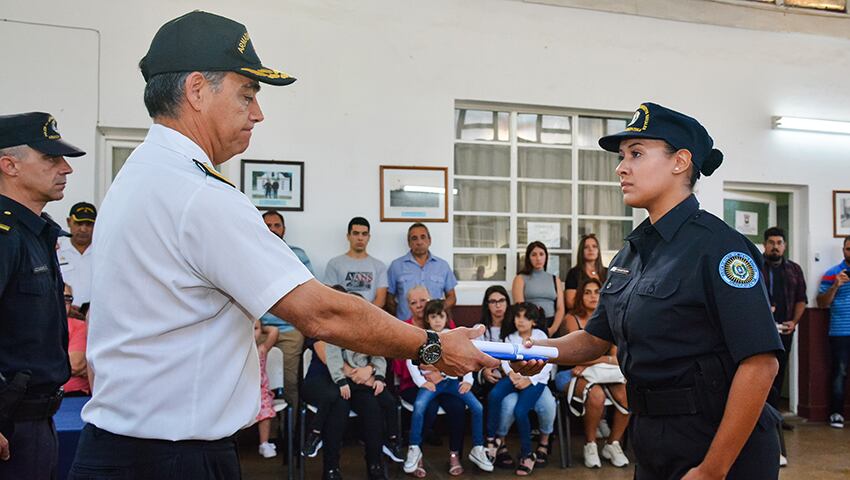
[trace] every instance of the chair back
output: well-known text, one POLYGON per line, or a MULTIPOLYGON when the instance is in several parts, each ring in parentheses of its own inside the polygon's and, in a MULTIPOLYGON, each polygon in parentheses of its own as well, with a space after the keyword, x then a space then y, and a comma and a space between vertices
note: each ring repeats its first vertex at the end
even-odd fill
POLYGON ((284 387, 283 378, 283 353, 278 347, 272 347, 267 354, 266 365, 266 372, 269 382, 269 389, 273 391, 276 389, 284 387))

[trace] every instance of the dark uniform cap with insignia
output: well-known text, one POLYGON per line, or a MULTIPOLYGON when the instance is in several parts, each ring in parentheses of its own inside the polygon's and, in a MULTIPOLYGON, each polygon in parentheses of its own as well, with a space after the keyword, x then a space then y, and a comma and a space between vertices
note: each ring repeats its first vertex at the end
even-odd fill
POLYGON ((93 204, 85 202, 79 202, 72 206, 69 213, 69 216, 72 221, 81 222, 89 222, 94 223, 97 216, 97 210, 93 204))
POLYGON ((604 149, 611 152, 617 153, 622 140, 633 138, 642 138, 664 140, 676 149, 688 149, 692 155, 692 161, 702 174, 709 176, 719 167, 723 159, 723 153, 713 148, 714 142, 706 130, 696 119, 657 104, 647 102, 640 105, 624 131, 616 134, 606 136, 599 139, 599 145, 604 149))
POLYGON ((52 115, 42 112, 30 112, 26 113, 0 116, 0 148, 3 148, 26 145, 44 154, 55 156, 78 157, 86 154, 85 152, 63 141, 59 133, 56 121, 52 115))
POLYGON ((283 72, 267 68, 261 62, 244 25, 224 17, 201 11, 193 11, 166 23, 157 32, 146 55, 139 64, 145 81, 158 74, 165 73, 203 71, 232 71, 263 83, 275 85, 287 85, 293 83, 296 79, 283 72))

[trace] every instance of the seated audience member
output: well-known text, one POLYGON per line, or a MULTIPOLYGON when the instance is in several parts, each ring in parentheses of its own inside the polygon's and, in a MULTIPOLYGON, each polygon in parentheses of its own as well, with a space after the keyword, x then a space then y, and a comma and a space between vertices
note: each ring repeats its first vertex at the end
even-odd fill
POLYGON ((387 269, 383 262, 369 255, 366 250, 371 236, 369 221, 362 217, 355 217, 350 220, 346 237, 349 243, 349 249, 346 253, 333 258, 327 263, 324 282, 329 285, 340 284, 349 292, 358 294, 368 301, 381 308, 385 307, 388 283, 387 278, 387 269))
MULTIPOLYGON (((520 476, 530 475, 535 465, 535 455, 532 451, 531 440, 531 427, 528 415, 546 387, 552 367, 549 363, 537 374, 531 377, 518 374, 511 369, 509 362, 503 360, 502 367, 506 374, 493 388, 488 396, 487 435, 488 450, 492 451, 500 446, 495 439, 501 418, 502 404, 505 397, 511 393, 517 393, 518 397, 514 412, 515 419, 517 424, 521 446, 520 452, 515 473, 520 476)), ((539 309, 534 304, 523 302, 514 305, 504 320, 500 334, 503 341, 521 346, 526 340, 532 339, 536 340, 548 338, 545 332, 535 327, 539 320, 539 309)))
POLYGON ((275 444, 269 442, 271 427, 271 419, 275 418, 276 414, 273 407, 273 395, 269 388, 269 382, 266 370, 267 354, 277 341, 278 329, 272 326, 264 326, 259 319, 254 322, 254 335, 260 363, 261 383, 261 398, 260 409, 256 418, 259 432, 259 454, 265 458, 271 458, 277 455, 275 444))
MULTIPOLYGON (((424 416, 428 406, 437 395, 444 394, 460 397, 472 413, 472 438, 473 446, 468 458, 484 471, 493 471, 493 466, 483 447, 483 406, 471 392, 473 378, 470 372, 461 379, 442 374, 433 379, 426 379, 418 366, 414 366, 411 360, 407 360, 407 367, 415 383, 419 388, 414 404, 411 422, 409 448, 403 471, 412 473, 420 479, 426 475, 421 447, 424 416)), ((426 305, 424 313, 425 327, 438 333, 447 328, 447 317, 443 300, 431 300, 426 305)), ((453 474, 460 474, 462 470, 456 469, 453 474)))
MULTIPOLYGON (((483 298, 481 322, 485 327, 485 333, 478 339, 490 341, 501 341, 500 334, 501 326, 510 303, 510 299, 506 290, 501 285, 493 285, 486 290, 483 298)), ((541 435, 540 435, 536 452, 536 461, 539 466, 545 466, 548 462, 548 455, 551 449, 549 438, 554 429, 557 404, 554 397, 549 389, 545 389, 533 408, 538 416, 541 435)), ((517 393, 511 393, 503 400, 502 409, 502 416, 497 434, 497 438, 502 440, 498 451, 490 453, 495 456, 494 465, 500 468, 512 469, 516 466, 503 440, 507 435, 514 421, 514 411, 517 399, 517 393)), ((478 376, 479 395, 486 396, 503 375, 501 367, 481 369, 478 376)))
POLYGON ((545 272, 548 265, 548 249, 542 242, 534 241, 527 245, 523 268, 513 281, 512 292, 514 303, 530 302, 543 310, 540 327, 547 335, 551 336, 561 328, 564 314, 564 304, 563 285, 556 275, 545 272))
POLYGON ((598 240, 595 235, 591 233, 582 237, 578 247, 580 254, 577 259, 577 264, 568 271, 565 282, 566 310, 572 310, 575 306, 575 301, 577 294, 579 285, 591 278, 599 280, 600 284, 604 284, 607 277, 607 268, 603 266, 600 248, 598 240))
MULTIPOLYGON (((628 405, 624 378, 620 372, 616 352, 616 346, 612 346, 611 350, 604 355, 592 361, 577 366, 572 369, 572 377, 567 389, 570 407, 574 414, 584 417, 584 429, 586 440, 584 451, 584 463, 589 468, 600 468, 601 464, 596 439, 598 427, 603 416, 605 400, 610 399, 616 408, 610 435, 602 450, 602 457, 608 459, 615 467, 623 467, 630 464, 620 445, 621 440, 629 421, 628 405), (612 378, 606 381, 603 377, 590 375, 600 368, 607 369, 612 378)), ((567 328, 570 333, 583 329, 598 304, 601 287, 600 281, 591 277, 578 287, 582 294, 577 300, 578 306, 566 317, 567 328)), ((564 386, 563 379, 556 376, 556 385, 564 386)))
MULTIPOLYGON (((464 471, 460 461, 459 452, 463 451, 463 443, 465 432, 466 419, 465 404, 461 399, 454 395, 440 394, 435 401, 430 402, 422 424, 425 431, 431 428, 435 422, 439 408, 443 408, 446 414, 450 434, 449 443, 449 473, 464 471)), ((423 285, 417 285, 407 291, 407 305, 412 316, 406 322, 423 329, 425 328, 424 311, 429 298, 429 292, 423 285)), ((400 397, 410 404, 414 403, 419 390, 413 380, 406 364, 406 360, 396 359, 393 362, 393 369, 398 385, 397 390, 400 397)), ((430 381, 435 382, 443 376, 435 369, 427 369, 422 375, 430 381)), ((449 320, 448 324, 449 328, 455 328, 454 322, 449 320)))
POLYGON ((64 290, 64 299, 68 324, 69 340, 68 353, 71 369, 71 376, 67 383, 63 386, 65 396, 87 396, 91 395, 91 390, 87 374, 86 348, 87 326, 86 322, 70 316, 70 312, 74 299, 71 286, 65 283, 64 290))

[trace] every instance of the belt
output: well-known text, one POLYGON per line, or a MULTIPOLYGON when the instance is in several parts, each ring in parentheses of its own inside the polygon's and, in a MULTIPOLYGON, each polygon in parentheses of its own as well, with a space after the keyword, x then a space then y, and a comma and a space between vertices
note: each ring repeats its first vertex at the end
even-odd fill
POLYGON ((44 420, 52 417, 58 410, 62 402, 63 396, 63 389, 59 389, 51 395, 35 396, 25 397, 19 401, 14 410, 11 419, 16 422, 44 420))
POLYGON ((629 407, 632 413, 649 416, 691 415, 700 413, 699 400, 696 389, 692 387, 669 389, 656 389, 630 388, 627 383, 627 391, 629 407))

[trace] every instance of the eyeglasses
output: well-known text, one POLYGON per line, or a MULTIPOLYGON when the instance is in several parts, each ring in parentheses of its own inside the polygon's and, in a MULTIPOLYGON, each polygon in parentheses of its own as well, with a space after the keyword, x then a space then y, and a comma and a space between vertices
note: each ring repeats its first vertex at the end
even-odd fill
POLYGON ((64 299, 65 303, 71 304, 73 303, 74 297, 71 295, 64 295, 64 299))
POLYGON ((498 299, 488 300, 487 304, 488 303, 490 305, 495 305, 505 303, 507 303, 507 299, 505 298, 502 298, 498 299))

